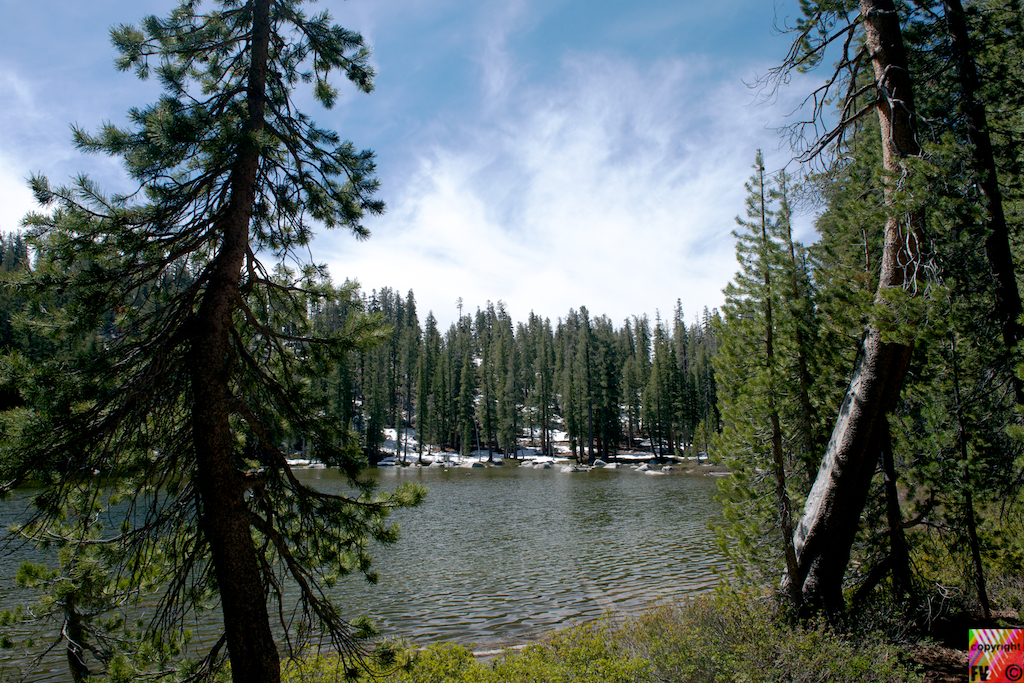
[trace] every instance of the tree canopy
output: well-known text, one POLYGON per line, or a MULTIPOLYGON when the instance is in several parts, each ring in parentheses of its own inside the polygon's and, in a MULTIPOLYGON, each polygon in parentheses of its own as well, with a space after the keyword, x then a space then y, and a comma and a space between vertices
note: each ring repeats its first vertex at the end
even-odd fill
MULTIPOLYGON (((330 108, 338 94, 330 78, 338 74, 364 93, 372 90, 373 74, 362 37, 333 24, 327 12, 307 16, 302 0, 221 0, 202 12, 198 2, 182 2, 167 18, 147 17, 140 26, 121 25, 111 31, 120 69, 159 80, 165 92, 155 104, 129 111, 129 128, 106 124, 96 134, 73 130, 79 149, 119 157, 140 189, 130 195, 107 195, 85 176, 58 188, 41 175, 31 181, 37 200, 51 212, 29 216, 29 242, 42 258, 20 285, 29 294, 59 293, 59 300, 36 304, 33 316, 66 351, 37 364, 21 364, 17 384, 29 407, 8 417, 19 438, 4 440, 3 474, 8 486, 32 478, 47 484, 37 499, 38 515, 23 533, 37 538, 59 532, 72 545, 79 526, 94 525, 91 505, 122 502, 123 524, 103 538, 111 571, 129 577, 160 565, 167 573, 147 636, 157 640, 182 628, 185 616, 211 598, 220 603, 225 632, 193 671, 197 677, 216 670, 227 653, 235 681, 277 681, 280 666, 271 613, 290 656, 323 637, 345 655, 359 653, 361 635, 324 590, 339 576, 357 571, 374 581, 366 541, 391 542, 397 532, 383 520, 391 507, 416 503, 422 492, 414 488, 379 497, 358 474, 362 457, 345 424, 334 419, 306 378, 331 371, 347 351, 375 342, 381 331, 373 319, 362 314, 352 286, 334 287, 324 267, 303 256, 316 227, 347 229, 360 239, 368 235, 361 219, 383 211, 371 151, 359 151, 297 109, 295 89, 308 83, 319 103, 330 108), (289 466, 281 435, 297 432, 306 435, 317 458, 349 474, 352 495, 327 494, 298 480, 289 466), (327 305, 348 307, 343 323, 329 335, 317 334, 311 313, 327 305), (286 597, 288 584, 298 589, 298 605, 286 597)), ((101 670, 110 654, 96 651, 101 670)))

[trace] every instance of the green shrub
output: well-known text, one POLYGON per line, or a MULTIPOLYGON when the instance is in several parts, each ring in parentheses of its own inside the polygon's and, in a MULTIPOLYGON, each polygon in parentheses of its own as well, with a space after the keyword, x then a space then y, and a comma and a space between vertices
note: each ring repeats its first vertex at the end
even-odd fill
POLYGON ((338 656, 319 656, 288 664, 282 673, 282 683, 331 683, 348 680, 364 683, 445 683, 461 681, 468 683, 481 683, 487 679, 481 677, 486 667, 475 661, 472 653, 463 646, 452 643, 437 643, 425 649, 401 648, 392 656, 387 657, 388 663, 382 664, 377 658, 367 657, 360 666, 350 666, 338 656))
POLYGON ((898 648, 875 637, 861 635, 855 639, 842 637, 823 623, 799 627, 789 627, 767 601, 736 595, 698 597, 687 602, 665 606, 641 616, 623 632, 637 656, 651 663, 654 680, 694 683, 774 683, 779 682, 808 683, 838 681, 850 682, 897 683, 920 680, 910 667, 900 661, 898 648))
POLYGON ((493 662, 488 681, 495 683, 507 683, 513 681, 517 683, 631 683, 649 680, 650 665, 645 661, 628 655, 621 644, 621 633, 606 622, 599 622, 592 624, 584 624, 557 632, 544 642, 518 651, 508 651, 493 662))
MULTIPOLYGON (((466 647, 449 643, 433 645, 423 650, 401 650, 395 664, 385 669, 375 665, 357 675, 360 683, 778 683, 811 683, 839 681, 846 683, 908 683, 921 680, 912 669, 900 661, 898 648, 876 636, 861 634, 855 638, 839 635, 823 623, 791 628, 768 601, 732 594, 701 597, 653 610, 619 627, 605 621, 580 625, 556 632, 542 641, 519 650, 508 650, 489 662, 477 661, 466 647)), ((328 657, 290 667, 284 678, 285 683, 324 683, 344 679, 342 669, 328 657)))

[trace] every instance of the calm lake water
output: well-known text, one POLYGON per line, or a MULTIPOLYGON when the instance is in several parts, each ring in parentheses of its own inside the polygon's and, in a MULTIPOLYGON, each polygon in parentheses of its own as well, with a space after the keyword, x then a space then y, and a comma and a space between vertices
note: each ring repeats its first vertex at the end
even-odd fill
MULTIPOLYGON (((356 577, 340 584, 335 591, 343 612, 374 617, 386 636, 406 638, 418 643, 449 640, 484 649, 526 641, 550 630, 606 614, 634 613, 653 603, 710 589, 717 581, 715 571, 721 561, 709 523, 718 516, 714 478, 674 473, 663 476, 644 475, 628 468, 574 473, 518 467, 513 464, 492 468, 401 468, 372 470, 385 491, 405 482, 423 483, 430 491, 422 506, 394 514, 403 534, 396 545, 373 552, 381 582, 373 587, 356 577)), ((22 601, 12 583, 20 559, 9 555, 0 559, 0 605, 22 601)), ((25 680, 54 681, 68 679, 66 664, 58 657, 25 680)), ((333 471, 309 469, 298 474, 324 488, 343 488, 343 480, 333 471)), ((11 677, 25 661, 22 652, 0 652, 0 678, 11 677)), ((3 503, 6 522, 11 522, 16 499, 3 503)))

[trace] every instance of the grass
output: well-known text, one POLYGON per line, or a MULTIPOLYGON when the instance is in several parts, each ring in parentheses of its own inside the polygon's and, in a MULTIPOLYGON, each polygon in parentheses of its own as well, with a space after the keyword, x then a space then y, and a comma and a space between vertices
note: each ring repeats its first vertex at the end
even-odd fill
MULTIPOLYGON (((622 683, 774 683, 779 682, 810 683, 830 681, 888 683, 905 683, 921 680, 896 646, 886 642, 883 637, 860 634, 855 640, 833 632, 825 623, 791 627, 767 602, 739 595, 709 595, 655 609, 620 625, 607 620, 584 624, 558 631, 542 641, 518 650, 509 650, 490 661, 478 661, 466 647, 450 643, 436 644, 422 650, 404 649, 390 668, 371 665, 366 671, 350 672, 349 678, 363 683, 622 683)), ((325 683, 346 678, 338 662, 327 656, 289 666, 283 678, 286 683, 325 683)))

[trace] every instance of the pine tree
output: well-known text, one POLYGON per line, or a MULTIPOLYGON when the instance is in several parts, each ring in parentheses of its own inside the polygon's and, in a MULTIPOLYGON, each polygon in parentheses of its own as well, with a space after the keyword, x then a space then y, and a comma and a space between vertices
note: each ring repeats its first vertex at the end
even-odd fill
POLYGON ((594 458, 594 420, 595 398, 593 333, 589 311, 581 305, 578 316, 578 328, 574 342, 573 364, 570 371, 577 398, 579 432, 582 443, 580 450, 580 460, 592 465, 594 458))
POLYGON ((431 310, 427 316, 423 334, 421 350, 418 355, 416 371, 417 380, 416 417, 417 430, 419 439, 418 459, 422 464, 425 444, 439 442, 439 432, 437 424, 437 404, 439 389, 433 384, 439 362, 441 340, 436 320, 431 310))
POLYGON ((520 358, 512 325, 512 320, 507 311, 503 302, 499 301, 495 321, 495 341, 494 368, 497 400, 496 405, 497 435, 498 445, 506 457, 515 457, 519 423, 519 408, 522 403, 520 390, 519 363, 520 358))
POLYGON ((367 49, 359 35, 332 24, 327 12, 307 17, 301 0, 224 0, 202 15, 194 2, 183 2, 165 20, 149 16, 140 27, 122 25, 112 31, 120 69, 158 77, 165 92, 156 104, 131 111, 129 129, 106 124, 96 136, 75 128, 79 149, 119 156, 142 191, 128 196, 108 196, 84 176, 68 187, 54 187, 42 176, 31 181, 38 201, 54 211, 30 217, 33 245, 47 260, 31 283, 66 293, 68 302, 47 320, 68 340, 102 329, 103 342, 83 353, 44 362, 23 385, 35 410, 19 438, 5 442, 4 481, 35 477, 48 485, 36 528, 59 519, 77 491, 112 482, 132 501, 123 532, 110 542, 122 551, 120 572, 142 572, 153 562, 167 563, 166 588, 147 636, 156 640, 163 629, 180 628, 200 600, 217 595, 225 629, 200 669, 209 672, 229 656, 234 681, 279 681, 279 653, 269 613, 294 614, 284 603, 284 584, 297 585, 301 609, 282 623, 291 656, 310 638, 324 637, 347 658, 360 653, 359 634, 322 590, 340 574, 358 570, 373 581, 365 540, 392 541, 396 532, 381 521, 390 507, 416 502, 418 490, 373 499, 372 485, 357 478, 361 459, 347 433, 319 410, 302 367, 332 368, 351 349, 379 336, 373 321, 353 315, 343 335, 314 337, 308 312, 347 294, 332 286, 322 265, 285 268, 285 262, 299 262, 317 224, 366 237, 363 217, 380 213, 372 153, 358 151, 296 110, 294 87, 311 82, 315 99, 330 107, 338 96, 328 77, 338 70, 362 92, 373 88, 367 49), (313 456, 348 473, 360 500, 308 488, 293 475, 277 438, 287 430, 308 440, 313 456))
POLYGON ((404 305, 403 322, 399 336, 399 358, 398 358, 401 398, 401 405, 399 411, 398 438, 398 446, 401 450, 403 462, 408 459, 408 444, 409 436, 406 427, 413 425, 413 390, 417 383, 416 372, 421 343, 422 331, 419 324, 413 292, 409 289, 404 305))
POLYGON ((533 353, 533 360, 531 368, 532 381, 529 385, 529 403, 535 409, 536 419, 540 433, 540 444, 541 452, 546 455, 552 455, 549 439, 549 433, 554 401, 555 361, 554 335, 549 319, 542 320, 531 311, 527 327, 527 333, 533 353))
POLYGON ((457 387, 457 421, 458 429, 457 436, 460 452, 463 456, 468 456, 473 450, 473 437, 477 429, 476 416, 477 376, 473 353, 471 328, 468 316, 466 316, 460 325, 462 332, 459 336, 459 344, 455 347, 458 354, 452 358, 461 361, 461 368, 453 387, 457 387))
MULTIPOLYGON (((727 454, 734 473, 724 488, 732 533, 741 552, 749 548, 748 557, 737 557, 741 569, 748 563, 772 576, 777 570, 775 548, 780 548, 786 570, 792 574, 796 569, 796 556, 793 541, 792 498, 788 463, 783 444, 790 436, 783 434, 783 397, 789 392, 777 333, 786 327, 779 278, 784 260, 781 246, 776 238, 775 211, 770 207, 771 194, 762 154, 758 151, 748 189, 746 220, 737 219, 741 229, 734 232, 741 269, 726 290, 725 320, 722 329, 723 348, 715 366, 728 391, 722 402, 724 424, 720 449, 727 454), (780 543, 761 546, 763 537, 780 536, 780 543)), ((790 582, 788 599, 795 610, 801 608, 801 589, 790 582)))
POLYGON ((598 316, 593 321, 594 357, 595 385, 596 427, 599 438, 599 452, 602 459, 608 462, 617 451, 622 432, 620 419, 621 407, 620 387, 621 383, 619 372, 622 365, 617 342, 618 338, 612 322, 607 316, 598 316))
POLYGON ((658 455, 673 455, 676 447, 676 418, 680 392, 679 372, 674 348, 669 334, 658 315, 654 327, 652 345, 652 357, 650 373, 643 397, 645 420, 652 443, 652 447, 658 455))
POLYGON ((556 348, 557 354, 556 363, 559 373, 559 385, 560 405, 572 456, 578 463, 582 461, 581 448, 581 430, 584 423, 582 416, 583 404, 576 359, 577 342, 580 326, 579 316, 574 309, 570 309, 564 321, 559 320, 556 331, 556 348))
POLYGON ((783 171, 776 177, 776 186, 771 192, 771 198, 779 201, 774 228, 783 251, 779 275, 783 280, 776 285, 785 292, 781 297, 787 310, 784 318, 787 322, 792 362, 781 371, 797 379, 794 389, 797 399, 796 414, 792 419, 796 426, 798 446, 796 456, 802 462, 808 484, 812 485, 817 471, 819 447, 823 450, 826 434, 824 426, 820 424, 812 397, 814 381, 814 350, 818 340, 818 325, 810 275, 808 271, 805 250, 793 241, 791 221, 792 211, 789 201, 790 177, 783 171))

